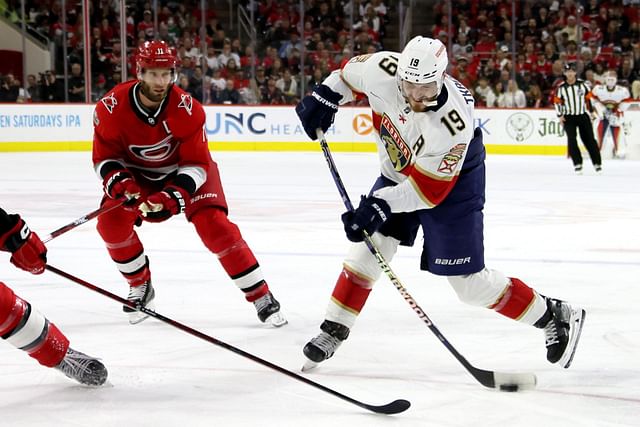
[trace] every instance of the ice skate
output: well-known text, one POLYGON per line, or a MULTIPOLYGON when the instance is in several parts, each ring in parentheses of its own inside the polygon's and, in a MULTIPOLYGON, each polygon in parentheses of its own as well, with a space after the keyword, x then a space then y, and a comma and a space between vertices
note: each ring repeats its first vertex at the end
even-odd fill
POLYGON ((574 167, 574 171, 576 175, 583 175, 583 166, 581 165, 575 165, 574 167))
POLYGON ((314 368, 323 361, 333 356, 333 355, 342 342, 347 339, 350 331, 345 325, 326 320, 321 325, 322 332, 317 336, 308 342, 302 350, 307 359, 302 368, 302 371, 308 371, 314 368))
POLYGON ((581 333, 586 313, 584 309, 571 307, 567 302, 559 300, 547 298, 547 305, 551 318, 544 327, 545 343, 547 350, 547 359, 552 363, 556 363, 566 369, 570 366, 574 356, 581 333))
POLYGON ((283 316, 280 310, 280 305, 271 292, 270 291, 253 302, 257 312, 258 317, 261 322, 269 324, 275 327, 280 327, 288 323, 286 319, 283 316))
POLYGON ((105 383, 108 373, 104 365, 97 359, 75 350, 69 347, 64 358, 55 368, 63 373, 68 377, 77 381, 82 384, 92 386, 99 386, 105 383))
POLYGON ((602 165, 594 165, 594 168, 597 175, 603 174, 602 173, 602 165))
MULTIPOLYGON (((127 298, 130 302, 134 303, 136 306, 141 305, 150 310, 155 310, 154 297, 155 299, 155 292, 150 281, 146 283, 138 286, 130 286, 129 294, 127 298)), ((144 313, 131 308, 131 307, 125 305, 122 310, 129 315, 129 324, 138 324, 150 316, 144 313)))

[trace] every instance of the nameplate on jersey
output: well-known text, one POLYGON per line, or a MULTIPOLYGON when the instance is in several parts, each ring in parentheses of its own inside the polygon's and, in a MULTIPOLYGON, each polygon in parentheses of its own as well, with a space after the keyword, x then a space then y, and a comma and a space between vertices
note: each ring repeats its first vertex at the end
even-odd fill
POLYGON ((409 147, 403 139, 401 135, 387 114, 384 113, 381 120, 380 127, 380 138, 384 144, 390 160, 396 171, 401 171, 411 163, 412 155, 411 149, 409 147))

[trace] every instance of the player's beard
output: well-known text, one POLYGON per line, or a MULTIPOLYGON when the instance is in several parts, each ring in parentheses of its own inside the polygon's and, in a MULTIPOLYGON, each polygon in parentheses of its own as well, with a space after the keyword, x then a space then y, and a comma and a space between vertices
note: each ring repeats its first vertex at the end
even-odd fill
POLYGON ((407 98, 407 102, 408 102, 413 112, 425 112, 428 107, 423 104, 425 103, 416 101, 410 98, 407 98))
POLYGON ((160 87, 153 88, 143 80, 141 82, 141 94, 152 102, 155 103, 160 103, 166 96, 168 92, 171 85, 167 85, 162 92, 159 91, 160 87))

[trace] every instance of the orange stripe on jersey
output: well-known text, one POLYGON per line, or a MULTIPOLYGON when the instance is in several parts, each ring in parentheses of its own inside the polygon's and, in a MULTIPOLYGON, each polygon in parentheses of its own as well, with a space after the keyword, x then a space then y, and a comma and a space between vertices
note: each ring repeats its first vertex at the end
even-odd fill
POLYGON ((564 101, 560 98, 556 96, 554 96, 553 99, 553 103, 556 104, 562 104, 563 102, 564 101))
POLYGON ((503 315, 512 319, 518 320, 526 314, 535 300, 534 291, 520 280, 516 278, 510 278, 510 284, 495 304, 489 307, 490 308, 503 315))
POLYGON ((450 192, 459 178, 457 174, 451 177, 441 177, 433 175, 416 165, 413 165, 407 169, 408 178, 419 196, 428 206, 432 207, 436 206, 442 202, 450 192))

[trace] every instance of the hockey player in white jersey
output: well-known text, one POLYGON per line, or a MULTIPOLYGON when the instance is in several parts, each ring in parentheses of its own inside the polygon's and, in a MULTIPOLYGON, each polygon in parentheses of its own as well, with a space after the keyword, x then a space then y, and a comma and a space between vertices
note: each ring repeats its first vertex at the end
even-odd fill
POLYGON ((391 260, 399 245, 413 246, 419 228, 423 230, 424 238, 420 268, 434 274, 445 276, 461 300, 466 303, 491 309, 509 318, 544 330, 548 360, 565 368, 569 367, 581 332, 585 311, 560 300, 543 296, 518 279, 485 267, 483 240, 483 209, 485 197, 485 151, 480 128, 474 129, 474 101, 470 91, 446 73, 448 62, 446 47, 438 40, 417 36, 408 43, 401 54, 388 51, 354 57, 340 70, 334 72, 295 108, 308 136, 316 140, 316 129, 328 130, 339 106, 365 95, 371 105, 376 140, 381 166, 381 174, 356 210, 342 215, 346 236, 354 243, 347 255, 330 300, 320 333, 306 344, 303 351, 307 359, 304 371, 331 357, 351 331, 381 271, 374 257, 363 242, 362 230, 367 231, 387 261, 391 260))
POLYGON ((592 103, 598 114, 600 120, 597 126, 597 135, 599 148, 604 158, 624 158, 626 155, 626 144, 624 128, 624 111, 626 108, 625 102, 631 99, 629 91, 626 87, 617 84, 617 72, 614 70, 610 70, 606 73, 605 80, 605 84, 596 85, 592 91, 592 103), (607 135, 611 136, 611 144, 608 143, 607 135))

